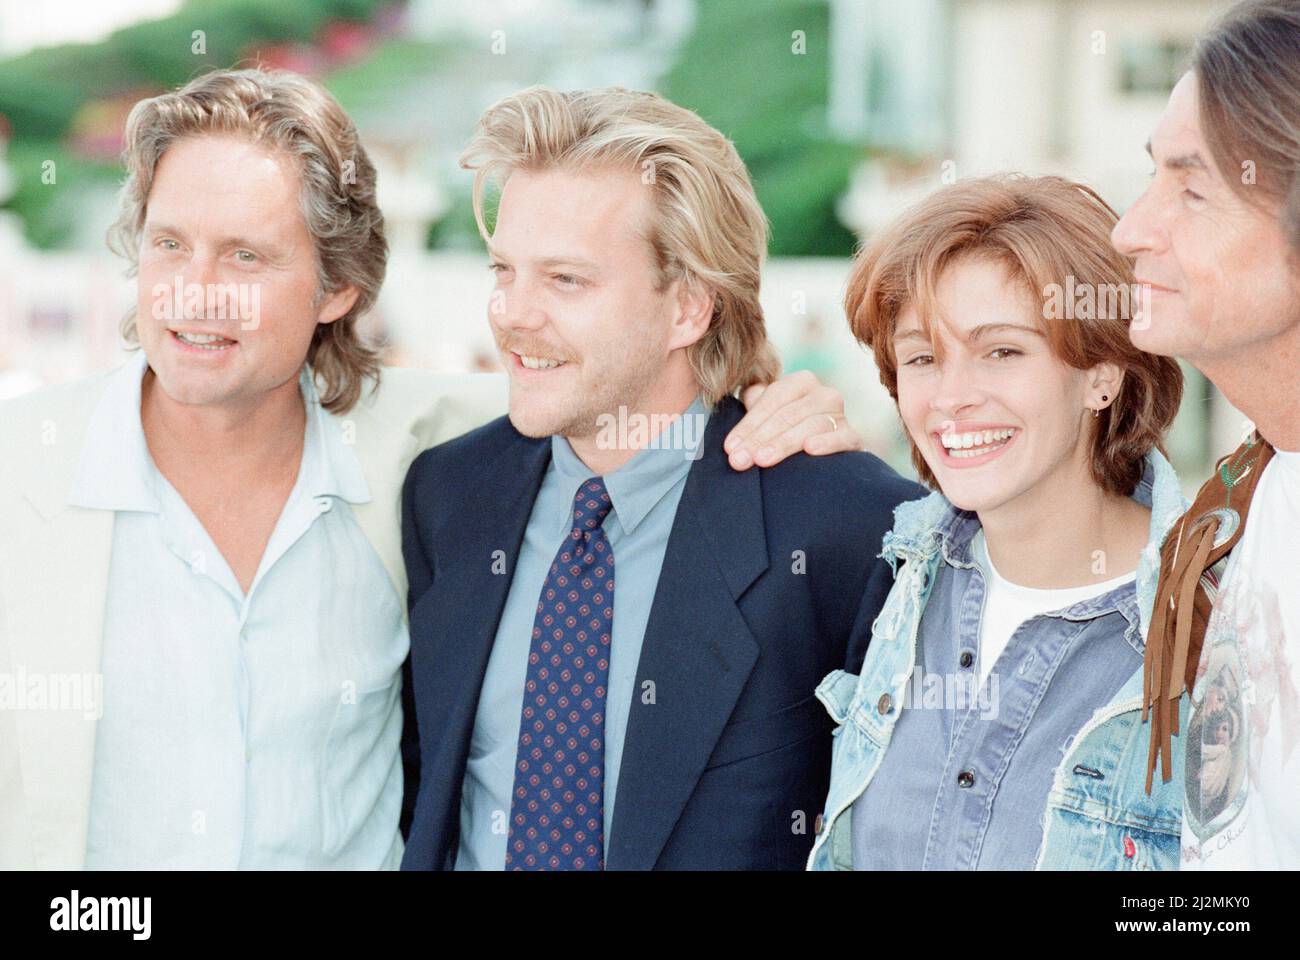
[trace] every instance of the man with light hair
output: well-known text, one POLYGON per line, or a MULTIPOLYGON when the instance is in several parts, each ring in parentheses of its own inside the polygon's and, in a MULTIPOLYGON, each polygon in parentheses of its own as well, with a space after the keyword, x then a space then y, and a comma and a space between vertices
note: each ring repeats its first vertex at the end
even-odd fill
POLYGON ((1300 529, 1300 56, 1300 0, 1251 1, 1234 5, 1197 43, 1191 69, 1177 84, 1147 147, 1156 168, 1150 185, 1113 229, 1118 250, 1135 258, 1136 277, 1152 291, 1149 323, 1130 327, 1135 345, 1157 354, 1181 356, 1204 373, 1247 418, 1242 446, 1223 459, 1165 545, 1147 647, 1145 709, 1151 720, 1148 781, 1180 777, 1184 783, 1182 869, 1300 869, 1300 557, 1295 548, 1300 529), (1186 736, 1186 770, 1173 770, 1171 739, 1186 736), (1184 689, 1191 692, 1190 717, 1178 715, 1184 689))
MULTIPOLYGON (((111 239, 138 272, 136 308, 123 330, 135 353, 114 373, 43 390, 0 405, 0 668, 6 679, 50 684, 66 676, 93 678, 76 709, 0 709, 0 859, 6 867, 380 868, 396 866, 402 854, 401 669, 409 650, 398 512, 401 480, 416 453, 487 420, 505 405, 501 378, 385 370, 358 328, 384 277, 387 249, 371 163, 350 119, 321 87, 296 75, 249 70, 216 72, 136 105, 128 120, 122 214, 111 239)), ((779 418, 818 413, 828 449, 857 442, 852 430, 833 431, 827 415, 842 414, 841 398, 801 379, 762 394, 748 426, 778 458, 805 445, 806 432, 778 430, 779 418)))
POLYGON ((827 671, 847 664, 850 635, 865 636, 892 582, 892 569, 876 556, 896 503, 924 493, 866 452, 789 461, 745 474, 729 469, 722 441, 743 416, 732 391, 776 372, 758 297, 767 228, 744 165, 729 141, 694 114, 653 94, 614 89, 568 93, 533 87, 488 108, 461 163, 475 172, 475 210, 497 280, 486 314, 510 381, 509 415, 418 457, 403 493, 403 548, 410 586, 411 660, 421 779, 403 869, 801 869, 829 775, 830 719, 811 693, 827 671), (492 230, 483 206, 488 185, 501 187, 492 230))

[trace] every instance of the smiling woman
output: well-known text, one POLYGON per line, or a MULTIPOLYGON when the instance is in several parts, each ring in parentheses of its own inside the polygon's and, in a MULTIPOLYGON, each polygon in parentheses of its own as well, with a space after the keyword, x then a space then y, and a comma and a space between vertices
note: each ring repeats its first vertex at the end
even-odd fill
MULTIPOLYGON (((1070 370, 1085 371, 1107 360, 1123 369, 1122 381, 1113 390, 1095 390, 1096 428, 1089 427, 1091 475, 1100 486, 1125 497, 1140 479, 1143 455, 1154 446, 1178 410, 1183 380, 1175 362, 1143 353, 1131 344, 1128 332, 1135 304, 1128 298, 1094 297, 1094 304, 1112 306, 1085 316, 1055 312, 1055 290, 1102 292, 1131 287, 1134 280, 1129 262, 1107 243, 1095 243, 1099 230, 1108 233, 1115 222, 1115 212, 1089 188, 1057 178, 1004 177, 965 181, 933 194, 887 230, 861 255, 850 280, 845 306, 855 337, 873 350, 883 386, 898 400, 900 378, 913 374, 931 352, 942 362, 945 348, 941 330, 964 326, 967 341, 985 346, 990 362, 1005 361, 1023 350, 1046 350, 1070 370), (995 270, 942 296, 941 285, 959 283, 947 267, 968 259, 1004 267, 1008 298, 999 291, 995 270), (988 295, 985 320, 972 321, 973 308, 945 314, 943 303, 971 304, 971 297, 988 295), (1008 325, 1008 314, 1021 319, 1008 325)), ((907 424, 913 439, 913 462, 924 482, 938 486, 936 475, 916 438, 926 433, 907 424)), ((1011 424, 987 424, 990 430, 1011 424)), ((933 424, 944 426, 942 415, 933 424)))
POLYGON ((882 382, 896 400, 922 477, 941 492, 898 509, 882 555, 905 564, 875 625, 860 677, 837 670, 819 691, 840 725, 825 829, 811 854, 812 868, 1006 869, 1177 866, 1180 795, 1169 785, 1143 797, 1145 749, 1134 703, 1142 687, 1141 643, 1158 565, 1158 545, 1184 506, 1177 480, 1159 448, 1181 398, 1182 377, 1174 361, 1141 353, 1129 342, 1126 301, 1112 299, 1115 309, 1064 317, 1049 300, 1052 289, 1121 289, 1133 283, 1130 265, 1108 242, 1116 215, 1092 190, 1059 178, 1003 177, 964 181, 934 193, 873 240, 854 265, 845 306, 855 336, 874 351, 882 382), (908 697, 919 675, 944 696, 908 697))

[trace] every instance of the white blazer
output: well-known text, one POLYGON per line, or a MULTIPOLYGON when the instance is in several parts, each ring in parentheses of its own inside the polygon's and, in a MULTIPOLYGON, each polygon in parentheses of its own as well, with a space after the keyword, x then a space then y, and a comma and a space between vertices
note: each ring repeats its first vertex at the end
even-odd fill
MULTIPOLYGON (((9 678, 10 692, 20 677, 99 674, 106 593, 115 513, 72 506, 67 502, 88 421, 107 383, 105 374, 0 402, 0 675, 9 678)), ((400 491, 408 468, 417 453, 468 431, 506 412, 506 378, 500 375, 444 374, 385 368, 378 390, 366 390, 359 404, 336 419, 349 431, 371 494, 370 502, 352 507, 356 519, 387 570, 405 607, 407 588, 400 538, 400 491)), ((8 708, 0 699, 0 869, 80 869, 84 862, 96 729, 94 711, 8 708)))

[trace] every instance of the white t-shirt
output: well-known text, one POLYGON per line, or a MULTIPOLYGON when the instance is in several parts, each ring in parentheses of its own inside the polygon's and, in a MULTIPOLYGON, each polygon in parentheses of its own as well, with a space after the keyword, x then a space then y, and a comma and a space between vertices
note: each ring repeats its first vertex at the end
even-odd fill
POLYGON ((990 559, 982 530, 973 536, 971 543, 972 557, 982 570, 987 588, 983 612, 978 659, 979 684, 982 689, 994 665, 1016 630, 1022 623, 1038 615, 1061 610, 1080 602, 1106 593, 1125 583, 1135 580, 1135 571, 1103 582, 1078 587, 1057 589, 1028 588, 1008 581, 997 572, 990 559))
POLYGON ((1221 588, 1215 598, 1193 693, 1193 712, 1186 730, 1185 796, 1182 847, 1182 869, 1300 869, 1300 512, 1300 452, 1277 451, 1258 482, 1242 538, 1230 555, 1221 588))

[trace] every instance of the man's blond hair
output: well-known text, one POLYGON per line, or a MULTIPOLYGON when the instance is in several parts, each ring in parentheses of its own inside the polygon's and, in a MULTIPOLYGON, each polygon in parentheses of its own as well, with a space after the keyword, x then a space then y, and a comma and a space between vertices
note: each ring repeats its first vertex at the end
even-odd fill
POLYGON ((474 138, 461 157, 461 167, 474 170, 473 206, 481 235, 490 238, 484 207, 485 188, 490 184, 501 187, 512 171, 614 167, 636 173, 655 193, 655 213, 647 233, 658 268, 658 290, 680 280, 689 288, 712 290, 714 297, 712 324, 700 340, 687 349, 688 359, 705 402, 711 405, 737 388, 773 380, 780 373, 780 362, 767 338, 759 294, 761 271, 766 254, 767 224, 745 167, 732 142, 692 112, 655 94, 612 88, 563 93, 541 86, 528 88, 493 105, 480 117, 474 138))
MULTIPOLYGON (((322 383, 321 403, 332 412, 344 413, 358 401, 365 380, 379 381, 379 351, 363 338, 357 324, 376 299, 385 275, 388 251, 383 217, 376 202, 376 171, 360 142, 354 124, 335 99, 319 85, 291 72, 252 69, 214 71, 194 79, 183 88, 138 102, 127 119, 124 158, 127 174, 121 195, 120 216, 109 232, 109 247, 129 261, 133 276, 138 268, 139 244, 157 163, 172 144, 184 138, 212 134, 237 135, 291 158, 301 178, 301 210, 313 243, 318 276, 317 300, 351 284, 359 293, 349 312, 333 323, 317 325, 306 359, 322 383)), ((122 334, 129 344, 138 342, 134 310, 123 319, 122 334)))

